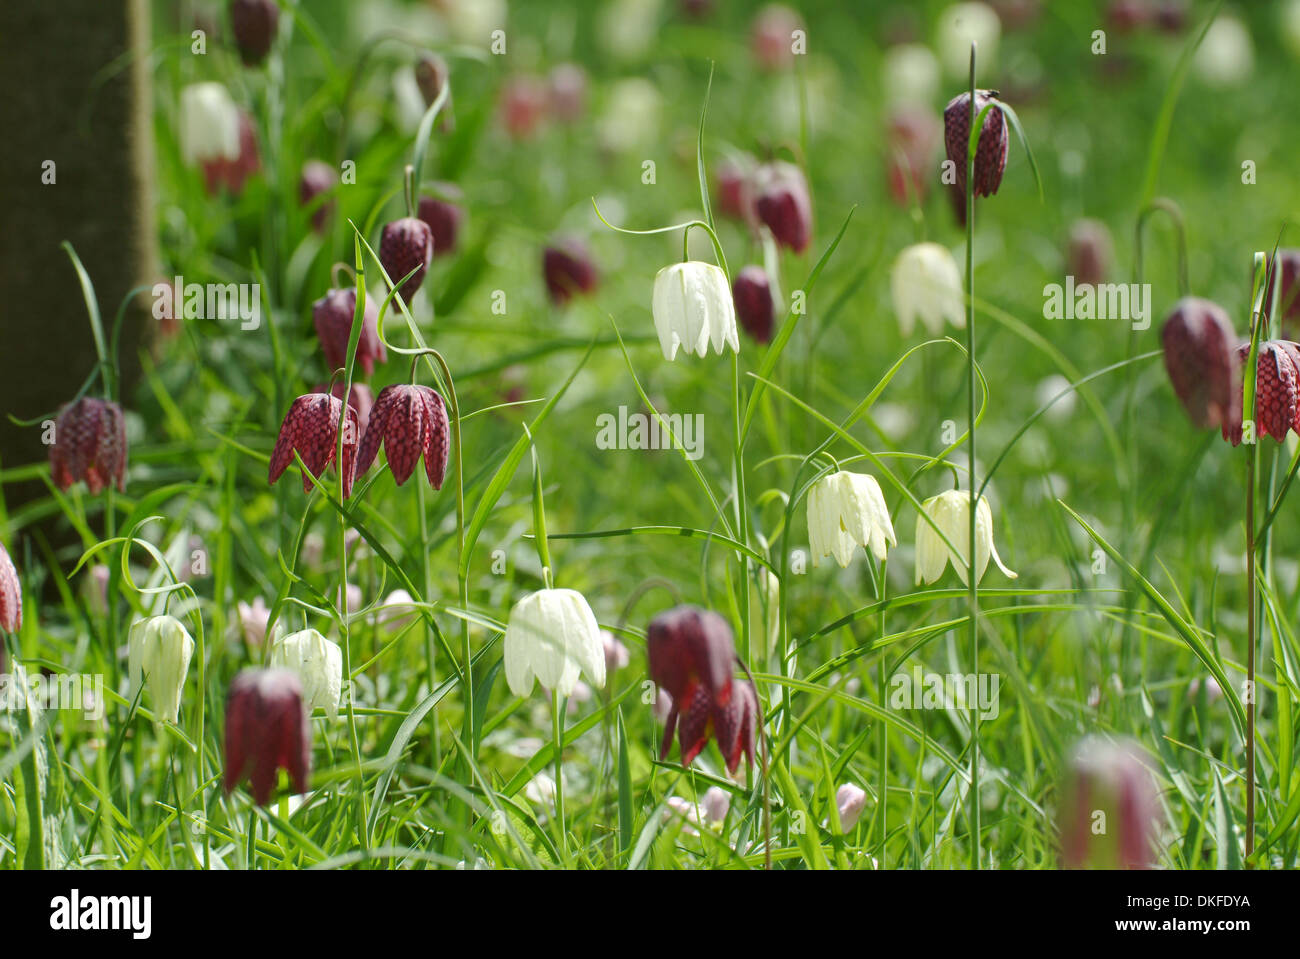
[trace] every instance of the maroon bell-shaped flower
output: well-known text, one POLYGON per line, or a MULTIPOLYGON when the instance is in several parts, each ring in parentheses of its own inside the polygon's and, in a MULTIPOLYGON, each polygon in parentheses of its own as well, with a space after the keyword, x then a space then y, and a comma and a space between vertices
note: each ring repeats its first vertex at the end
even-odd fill
MULTIPOLYGON (((312 305, 313 321, 330 371, 344 368, 347 360, 347 352, 356 306, 357 293, 355 288, 331 289, 312 305)), ((362 326, 356 349, 356 364, 362 368, 367 376, 372 375, 376 360, 381 363, 387 362, 387 352, 378 335, 378 307, 374 298, 367 296, 363 313, 362 326)))
POLYGON ((61 409, 56 419, 54 441, 48 450, 53 481, 63 492, 80 480, 84 480, 91 494, 95 495, 111 484, 124 491, 127 459, 127 447, 124 418, 121 408, 115 403, 85 396, 61 409))
POLYGON ((1094 736, 1082 740, 1072 752, 1062 786, 1058 822, 1061 840, 1063 865, 1068 868, 1144 869, 1153 866, 1152 842, 1158 814, 1155 788, 1150 772, 1142 761, 1137 745, 1125 741, 1113 742, 1094 736))
MULTIPOLYGON (((343 408, 341 400, 329 394, 320 392, 303 395, 295 399, 284 419, 270 460, 269 483, 274 484, 292 462, 296 450, 308 471, 318 479, 335 458, 339 423, 343 408)), ((343 430, 343 451, 342 474, 345 499, 351 495, 355 474, 356 456, 360 436, 357 413, 349 405, 343 430)), ((312 489, 310 477, 303 475, 304 493, 312 489)))
POLYGON ((370 421, 358 451, 357 472, 364 473, 374 461, 382 442, 386 452, 388 464, 399 487, 410 477, 423 454, 428 483, 437 491, 441 488, 445 475, 449 450, 449 421, 443 399, 434 389, 419 385, 391 385, 382 390, 371 412, 370 421))
POLYGON ((760 265, 748 265, 741 269, 733 282, 733 298, 738 319, 744 330, 759 343, 767 343, 771 341, 775 320, 775 307, 767 273, 760 265))
POLYGON ((433 241, 433 254, 436 259, 454 252, 464 216, 464 209, 459 205, 461 190, 452 183, 436 183, 434 187, 438 195, 421 197, 418 206, 418 218, 429 226, 433 241))
MULTIPOLYGON (((1289 429, 1300 430, 1300 345, 1284 340, 1260 342, 1258 349, 1255 422, 1257 435, 1269 435, 1279 442, 1283 441, 1289 429)), ((1242 418, 1244 414, 1239 405, 1234 412, 1233 418, 1222 425, 1222 436, 1236 447, 1241 442, 1243 433, 1242 418)), ((1244 341, 1236 347, 1236 367, 1243 382, 1245 378, 1244 368, 1249 356, 1250 341, 1244 341)))
MULTIPOLYGON (((363 439, 368 425, 370 413, 374 403, 374 396, 369 386, 359 382, 353 382, 348 398, 348 404, 356 413, 358 421, 358 428, 359 434, 363 439)), ((321 384, 316 385, 315 392, 330 392, 335 398, 342 399, 345 385, 342 381, 336 379, 331 387, 321 384)))
POLYGON ((596 269, 584 244, 576 238, 570 237, 555 238, 545 249, 543 255, 543 274, 550 300, 557 305, 564 305, 576 294, 586 294, 595 289, 598 277, 596 269))
POLYGON ((759 218, 771 231, 778 243, 791 249, 796 253, 802 253, 808 248, 812 232, 812 208, 807 182, 802 170, 790 163, 776 162, 760 168, 756 176, 755 189, 755 207, 759 218))
MULTIPOLYGON (((16 633, 22 628, 22 601, 21 586, 17 572, 11 558, 4 545, 0 542, 0 630, 11 633, 16 633)), ((0 671, 3 671, 3 661, 0 657, 0 671)))
MULTIPOLYGON (((978 140, 974 162, 974 191, 976 196, 991 196, 997 193, 1007 163, 1009 144, 1007 124, 1001 110, 994 106, 985 117, 978 140)), ((966 92, 953 98, 944 110, 946 157, 955 164, 956 184, 964 199, 967 177, 967 150, 971 128, 970 93, 966 92)), ((976 119, 988 104, 996 101, 992 91, 976 91, 974 112, 976 119)))
POLYGON ((661 748, 661 759, 668 755, 675 729, 678 735, 683 765, 688 766, 714 736, 730 771, 734 772, 743 753, 752 757, 758 703, 748 685, 732 679, 736 656, 732 631, 720 615, 691 606, 678 606, 652 619, 647 632, 647 651, 650 678, 672 698, 661 748))
POLYGON ((405 217, 386 224, 381 234, 379 257, 384 269, 394 284, 401 283, 410 271, 415 271, 399 288, 399 294, 408 306, 419 289, 433 257, 434 249, 433 233, 429 225, 417 217, 405 217))
MULTIPOLYGON (((332 189, 337 185, 339 178, 334 168, 323 161, 313 160, 305 164, 301 174, 299 186, 299 203, 306 208, 318 197, 332 189)), ((317 206, 312 215, 312 223, 315 230, 319 231, 323 230, 333 210, 333 200, 325 200, 317 206)))
POLYGON ((263 806, 270 800, 280 767, 287 771, 295 793, 307 792, 311 766, 311 734, 308 714, 303 705, 301 683, 296 673, 284 669, 245 669, 232 682, 227 695, 226 712, 224 789, 228 795, 241 780, 248 777, 255 802, 263 806))
POLYGON ((230 7, 231 24, 242 62, 247 66, 257 66, 263 61, 269 52, 276 36, 280 11, 274 0, 232 0, 230 7))
POLYGON ((1237 338, 1226 312, 1214 302, 1186 296, 1175 305, 1161 330, 1165 366, 1176 394, 1194 425, 1199 428, 1222 426, 1226 431, 1233 422, 1240 429, 1242 390, 1239 371, 1243 363, 1235 357, 1237 338))

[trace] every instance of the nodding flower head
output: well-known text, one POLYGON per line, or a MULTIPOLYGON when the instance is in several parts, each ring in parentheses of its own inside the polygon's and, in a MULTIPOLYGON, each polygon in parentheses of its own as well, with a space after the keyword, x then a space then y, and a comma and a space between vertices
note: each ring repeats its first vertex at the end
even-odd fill
POLYGON ((574 237, 561 237, 553 240, 543 251, 543 276, 550 300, 557 305, 565 305, 574 295, 590 293, 595 289, 598 281, 597 270, 584 243, 574 237))
MULTIPOLYGON (((374 403, 374 396, 370 387, 364 383, 353 382, 348 398, 348 404, 357 414, 359 435, 364 438, 368 425, 370 413, 374 403)), ((343 382, 336 380, 328 390, 335 398, 342 399, 345 386, 343 382)), ((328 388, 325 384, 316 385, 315 392, 326 392, 328 388)))
POLYGON ((1165 366, 1175 393, 1195 427, 1202 428, 1221 426, 1228 431, 1241 420, 1242 387, 1239 372, 1245 360, 1236 358, 1237 338, 1227 314, 1219 305, 1207 300, 1187 296, 1177 303, 1162 327, 1161 334, 1165 366))
POLYGON ((660 752, 662 758, 667 758, 675 729, 679 740, 682 764, 688 767, 704 748, 711 736, 716 739, 729 771, 734 772, 743 753, 752 763, 758 710, 757 697, 749 683, 732 679, 736 656, 732 631, 723 618, 716 613, 691 606, 678 606, 652 619, 647 632, 647 653, 650 677, 672 699, 660 752))
POLYGON ((1114 742, 1093 736, 1080 741, 1071 753, 1062 785, 1058 820, 1062 849, 1063 866, 1070 868, 1144 869, 1153 865, 1152 841, 1159 814, 1155 785, 1136 744, 1125 741, 1114 742))
POLYGON ((760 167, 755 180, 755 208, 760 219, 771 231, 777 242, 798 253, 803 253, 808 247, 812 233, 812 207, 807 182, 802 170, 790 163, 779 162, 760 167))
MULTIPOLYGON (((299 182, 299 201, 301 206, 307 207, 318 197, 332 189, 338 184, 339 178, 333 167, 319 160, 311 160, 304 165, 299 182)), ((334 204, 332 200, 325 200, 315 209, 312 215, 313 228, 319 232, 323 230, 331 215, 334 204)))
POLYGON ((712 264, 694 260, 673 264, 660 270, 655 279, 653 289, 652 314, 665 360, 674 361, 680 346, 688 353, 703 357, 711 344, 715 353, 720 354, 727 345, 735 352, 739 352, 735 305, 724 271, 712 264))
POLYGON ((760 343, 770 343, 775 322, 775 306, 767 273, 761 266, 749 265, 741 269, 733 282, 732 292, 737 316, 740 324, 753 339, 760 343))
POLYGON ((440 489, 445 476, 449 450, 449 422, 444 401, 434 389, 418 385, 391 385, 382 390, 371 411, 370 421, 358 450, 357 473, 364 473, 374 461, 382 442, 386 452, 388 464, 399 487, 410 477, 423 454, 428 483, 436 490, 440 489))
MULTIPOLYGON (((999 188, 1007 162, 1009 147, 1007 124, 1001 110, 995 105, 987 113, 979 136, 973 168, 973 187, 976 196, 993 196, 999 188)), ((945 138, 947 157, 955 166, 957 188, 964 196, 967 184, 967 149, 971 129, 970 94, 966 92, 953 98, 944 110, 945 138)), ((974 115, 976 119, 989 103, 996 103, 995 92, 976 90, 974 115)))
MULTIPOLYGON (((4 545, 0 542, 0 630, 12 633, 19 632, 22 624, 22 595, 20 581, 14 564, 4 545)), ((3 660, 0 658, 0 671, 3 671, 3 660)))
POLYGON ((455 251, 460 230, 464 217, 464 210, 459 204, 462 192, 452 183, 439 183, 434 185, 439 195, 422 196, 418 205, 418 218, 429 226, 433 240, 433 254, 435 258, 449 255, 455 251))
MULTIPOLYGON (((424 53, 417 62, 414 71, 416 83, 426 108, 434 103, 448 82, 450 72, 446 60, 436 53, 424 53)), ((450 92, 439 114, 439 127, 442 132, 450 132, 455 127, 452 115, 452 98, 450 92)))
POLYGON ((242 61, 246 66, 256 66, 262 63, 269 52, 276 36, 280 11, 274 0, 231 0, 230 13, 232 29, 242 61))
POLYGON ((224 790, 228 795, 243 778, 249 778, 254 800, 262 806, 270 800, 280 767, 287 770, 295 792, 307 792, 311 763, 311 740, 309 718, 303 704, 301 682, 295 673, 286 669, 245 669, 234 678, 227 694, 226 711, 224 790))
MULTIPOLYGON (((1269 435, 1279 442, 1284 441, 1288 429, 1300 433, 1300 345, 1283 339, 1259 343, 1257 362, 1255 423, 1257 434, 1269 435)), ((1222 423, 1222 437, 1236 447, 1243 439, 1243 414, 1239 401, 1232 411, 1233 415, 1222 423)), ((1249 356, 1250 342, 1244 341, 1237 346, 1234 368, 1238 369, 1241 383, 1245 380, 1244 368, 1249 356)), ((1243 387, 1237 386, 1234 395, 1239 397, 1243 387)))
POLYGON ((433 233, 428 224, 417 217, 405 217, 385 224, 381 234, 379 256, 382 266, 394 284, 402 283, 398 288, 399 294, 408 306, 419 289, 433 257, 434 249, 433 233), (412 270, 416 271, 403 284, 402 281, 412 270))
MULTIPOLYGON (((312 305, 313 320, 328 367, 331 371, 346 367, 347 351, 356 308, 357 292, 355 288, 331 289, 312 305)), ((356 362, 368 376, 373 374, 375 362, 386 363, 387 352, 378 335, 378 307, 374 298, 367 295, 363 312, 362 327, 356 349, 356 362)))
POLYGON ((54 441, 49 453, 53 481, 63 492, 80 480, 84 480, 91 494, 95 495, 111 484, 124 491, 127 460, 127 445, 123 412, 116 403, 89 397, 82 398, 61 408, 56 420, 54 441))
MULTIPOLYGON (((282 423, 278 438, 270 459, 269 480, 273 485, 293 461, 296 450, 308 472, 319 479, 325 469, 335 460, 340 420, 343 413, 343 403, 337 398, 327 393, 312 393, 298 397, 292 404, 282 423)), ((343 424, 343 453, 341 474, 343 479, 344 497, 350 497, 354 480, 359 431, 356 411, 349 406, 343 424)), ((304 493, 312 489, 310 477, 303 475, 304 493)))

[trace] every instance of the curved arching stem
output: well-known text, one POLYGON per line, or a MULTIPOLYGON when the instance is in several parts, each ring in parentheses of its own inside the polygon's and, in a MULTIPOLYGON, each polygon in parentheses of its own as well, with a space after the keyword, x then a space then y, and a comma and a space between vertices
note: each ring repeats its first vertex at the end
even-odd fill
POLYGON ((1178 253, 1178 285, 1180 298, 1190 295, 1187 246, 1185 222, 1181 209, 1175 201, 1166 197, 1157 197, 1138 214, 1135 235, 1135 282, 1142 284, 1144 256, 1143 247, 1146 224, 1154 214, 1162 212, 1170 219, 1175 229, 1178 253))

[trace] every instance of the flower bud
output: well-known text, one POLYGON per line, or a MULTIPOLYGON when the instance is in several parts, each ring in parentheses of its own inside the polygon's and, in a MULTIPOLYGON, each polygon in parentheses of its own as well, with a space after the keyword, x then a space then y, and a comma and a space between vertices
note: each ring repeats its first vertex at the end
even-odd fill
POLYGON ((548 105, 548 90, 546 84, 538 78, 530 75, 517 75, 506 81, 501 94, 500 109, 501 121, 508 135, 516 141, 532 139, 539 131, 546 117, 548 105))
POLYGON ((811 239, 812 221, 811 202, 806 179, 802 171, 791 163, 779 162, 761 167, 755 179, 755 208, 759 218, 771 231, 778 243, 791 249, 796 253, 804 253, 811 239))
POLYGON ((680 346, 684 346, 687 353, 704 357, 711 342, 715 353, 720 354, 726 344, 735 352, 739 351, 735 306, 723 271, 717 266, 699 261, 689 261, 671 265, 659 271, 654 281, 652 312, 665 360, 673 361, 680 346))
POLYGON ((135 696, 146 681, 150 687, 155 717, 175 724, 178 720, 180 701, 188 668, 194 649, 194 642, 181 622, 170 616, 156 616, 136 622, 130 629, 128 645, 131 695, 135 696))
POLYGON ((177 126, 180 152, 183 162, 188 166, 196 166, 215 160, 237 160, 240 152, 240 112, 225 87, 218 82, 204 82, 183 87, 180 94, 180 106, 177 126))
POLYGON ((891 270, 891 294, 901 333, 905 337, 910 337, 918 317, 932 336, 941 335, 945 319, 956 328, 964 328, 966 320, 961 275, 955 259, 947 248, 936 243, 926 242, 907 247, 898 256, 891 270))
MULTIPOLYGON (((0 630, 11 633, 17 633, 22 627, 22 599, 21 584, 14 564, 4 545, 0 542, 0 630)), ((0 672, 4 665, 0 660, 0 672)), ((4 645, 0 644, 0 654, 4 645)))
POLYGON ((741 326, 759 343, 769 343, 772 337, 775 320, 775 308, 767 273, 761 266, 749 265, 739 270, 733 283, 733 297, 737 316, 741 326))
POLYGON ((279 767, 286 769, 296 793, 307 792, 311 764, 311 733, 307 712, 303 709, 301 683, 296 673, 283 669, 246 669, 237 675, 230 685, 226 704, 225 759, 224 791, 228 794, 246 775, 250 780, 254 801, 263 806, 271 799, 279 767))
MULTIPOLYGON (((445 60, 437 54, 425 53, 417 62, 414 71, 416 84, 426 109, 435 102, 449 79, 449 69, 445 60)), ((454 116, 452 108, 452 98, 450 92, 439 113, 438 127, 441 132, 448 133, 454 131, 454 116)))
POLYGON ((1143 869, 1154 865, 1152 840, 1159 810, 1151 774, 1142 761, 1137 745, 1127 741, 1113 742, 1093 736, 1081 741, 1072 752, 1062 786, 1058 823, 1061 838, 1063 865, 1067 868, 1143 869))
POLYGON ((341 648, 315 629, 305 629, 277 639, 271 647, 267 666, 287 669, 298 675, 301 684, 303 708, 309 713, 318 706, 324 708, 331 719, 337 718, 341 698, 343 657, 341 648))
POLYGON ((428 224, 417 217, 404 217, 385 225, 382 231, 379 253, 381 264, 393 284, 402 284, 398 289, 399 294, 409 306, 420 287, 433 257, 434 249, 433 234, 428 224), (408 280, 402 279, 415 270, 408 280))
POLYGON ((1175 392, 1194 426, 1202 428, 1221 426, 1228 431, 1233 423, 1239 427, 1241 416, 1242 387, 1239 371, 1244 362, 1236 357, 1236 336, 1226 312, 1214 302, 1187 296, 1177 303, 1162 327, 1161 334, 1166 369, 1175 392))
POLYGON ((842 833, 847 834, 855 827, 865 807, 867 795, 863 789, 852 783, 845 783, 838 788, 836 794, 836 805, 842 833))
POLYGON ((434 185, 439 195, 421 197, 418 206, 418 217, 430 228, 433 244, 433 256, 437 258, 448 255, 455 251, 460 230, 464 217, 464 210, 459 204, 462 192, 452 183, 439 183, 434 185))
MULTIPOLYGON (((312 305, 313 322, 330 372, 346 367, 348 348, 356 310, 357 292, 354 287, 330 290, 312 305)), ((367 295, 362 320, 362 328, 356 347, 355 362, 368 376, 373 375, 375 362, 387 362, 387 351, 379 337, 377 328, 379 309, 374 295, 367 295)))
POLYGON ((78 481, 84 480, 90 493, 96 495, 107 486, 115 484, 119 491, 125 491, 127 456, 124 413, 117 404, 91 397, 82 398, 61 408, 56 420, 54 442, 48 450, 53 482, 61 491, 65 491, 78 481))
MULTIPOLYGON (((313 160, 304 165, 299 184, 299 201, 302 206, 309 207, 317 197, 328 192, 338 184, 339 178, 333 167, 323 161, 313 160)), ((312 215, 312 225, 318 232, 323 230, 333 210, 334 204, 333 200, 325 200, 318 205, 312 215)))
POLYGON ((269 625, 270 611, 262 597, 258 595, 251 605, 242 601, 237 602, 237 612, 240 629, 247 645, 255 647, 262 646, 265 642, 269 625))
POLYGON ((1093 219, 1079 219, 1070 228, 1067 256, 1067 268, 1070 275, 1074 276, 1076 285, 1096 286, 1104 282, 1109 271, 1112 255, 1112 244, 1110 232, 1103 222, 1093 219))
POLYGON ((230 13, 232 29, 242 61, 246 66, 257 66, 263 62, 270 50, 276 35, 280 11, 274 0, 231 0, 230 13))
MULTIPOLYGON (((997 193, 1005 170, 1009 149, 1009 138, 1006 121, 1000 109, 995 105, 987 112, 980 130, 973 167, 975 196, 991 196, 997 193)), ((956 184, 963 197, 967 186, 967 152, 972 124, 970 92, 965 92, 951 99, 944 112, 946 156, 955 166, 956 184)), ((976 120, 990 103, 996 104, 996 99, 991 91, 976 91, 974 116, 976 120)))
POLYGON ((543 276, 549 297, 553 305, 564 306, 575 294, 586 294, 595 290, 598 280, 597 271, 584 243, 575 237, 557 237, 543 251, 543 276))
POLYGON ((802 28, 802 20, 795 11, 786 6, 778 4, 770 4, 760 10, 754 20, 751 36, 751 47, 755 58, 762 70, 773 71, 792 66, 794 56, 793 47, 795 31, 802 28))

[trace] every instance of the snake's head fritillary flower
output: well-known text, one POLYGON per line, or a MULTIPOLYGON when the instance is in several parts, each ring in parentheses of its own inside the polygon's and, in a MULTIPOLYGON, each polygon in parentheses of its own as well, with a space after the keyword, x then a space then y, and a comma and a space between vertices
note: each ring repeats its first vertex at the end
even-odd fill
POLYGON ((260 647, 265 643, 269 626, 270 611, 262 597, 258 595, 251 604, 241 601, 237 602, 237 613, 240 629, 247 644, 254 647, 260 647))
MULTIPOLYGON (((915 541, 916 565, 916 584, 930 584, 939 578, 950 560, 963 584, 967 584, 970 532, 971 493, 964 490, 948 490, 923 502, 922 507, 925 516, 918 516, 915 541), (926 515, 942 533, 943 537, 924 519, 926 515), (952 544, 951 549, 942 537, 952 544)), ((1002 563, 993 540, 992 513, 987 498, 981 497, 976 508, 975 549, 975 571, 976 583, 981 580, 991 557, 1002 572, 1010 579, 1018 576, 1002 563)))
POLYGON ((798 14, 789 7, 779 4, 769 4, 760 10, 753 23, 751 38, 751 46, 755 59, 763 70, 773 71, 789 67, 794 61, 794 33, 804 25, 798 14))
POLYGON ((307 792, 311 765, 311 746, 309 716, 303 705, 301 682, 296 674, 285 669, 245 669, 232 682, 227 696, 226 711, 224 790, 228 795, 242 779, 249 778, 254 800, 261 806, 270 800, 280 767, 287 770, 295 792, 307 792))
POLYGON ((452 183, 438 183, 433 185, 438 195, 423 196, 418 203, 418 218, 428 225, 433 239, 433 257, 438 258, 455 252, 465 210, 460 204, 461 190, 452 183))
MULTIPOLYGON (((326 467, 334 462, 341 418, 344 414, 342 400, 325 393, 311 393, 296 398, 284 419, 270 460, 269 482, 274 484, 292 462, 295 450, 312 476, 320 479, 326 467)), ((343 457, 341 473, 343 479, 344 497, 350 497, 354 481, 357 449, 359 442, 359 430, 356 412, 349 405, 343 424, 343 457)), ((313 489, 310 477, 303 475, 304 493, 313 489)))
POLYGON ((725 820, 730 807, 730 793, 718 786, 711 786, 706 792, 701 801, 701 810, 703 814, 704 821, 712 825, 719 825, 725 820))
MULTIPOLYGON (((304 164, 299 183, 299 204, 308 208, 316 198, 327 193, 339 183, 338 175, 332 166, 322 161, 312 160, 304 164)), ((320 231, 324 229, 332 213, 334 204, 332 200, 325 200, 317 206, 312 215, 312 223, 315 230, 320 231)))
POLYGON ((404 484, 414 471, 420 457, 424 457, 426 477, 433 488, 439 490, 444 480, 448 458, 450 426, 444 401, 438 392, 426 386, 397 384, 384 387, 374 405, 367 428, 360 445, 357 463, 357 473, 364 473, 374 461, 381 444, 385 450, 389 467, 398 486, 404 484))
POLYGON ((1085 218, 1076 221, 1070 228, 1067 252, 1067 268, 1070 275, 1074 276, 1076 285, 1097 285, 1105 282, 1111 263, 1113 246, 1109 229, 1099 220, 1085 218))
POLYGON ((753 180, 757 167, 756 161, 748 154, 726 157, 719 163, 716 173, 716 182, 718 201, 718 212, 723 216, 744 222, 753 228, 758 223, 753 186, 753 180))
POLYGON ((280 11, 274 0, 231 0, 230 13, 232 29, 242 61, 247 66, 257 66, 263 62, 270 50, 276 35, 280 11))
POLYGON ((753 688, 746 682, 732 679, 736 655, 732 631, 720 615, 691 606, 679 606, 654 617, 647 630, 647 651, 650 678, 671 698, 661 748, 661 759, 667 757, 676 730, 683 766, 689 766, 711 737, 715 737, 730 772, 734 772, 743 753, 753 759, 758 707, 753 688))
POLYGON ((1219 305, 1207 300, 1187 296, 1175 304, 1161 331, 1165 366, 1175 393, 1193 424, 1199 428, 1225 427, 1225 439, 1234 423, 1239 428, 1242 389, 1239 370, 1245 363, 1236 356, 1237 338, 1227 314, 1219 305))
POLYGON ((401 283, 397 291, 408 306, 420 288, 434 253, 433 232, 427 223, 417 217, 404 217, 386 224, 381 233, 379 257, 384 270, 394 284, 401 283), (402 281, 412 270, 416 271, 403 283, 402 281))
POLYGON ((84 480, 91 494, 96 495, 107 486, 114 485, 121 491, 125 490, 127 447, 123 412, 116 403, 89 397, 83 397, 61 409, 56 419, 54 440, 49 452, 53 482, 64 492, 79 480, 84 480))
POLYGON ((630 654, 627 648, 613 633, 602 629, 600 634, 606 663, 606 676, 611 675, 619 669, 626 667, 630 660, 630 654))
MULTIPOLYGON (((356 308, 357 292, 354 287, 331 290, 312 304, 313 321, 330 371, 346 367, 348 346, 356 308)), ((366 296, 362 327, 356 349, 356 362, 367 376, 372 375, 375 363, 387 362, 387 352, 378 335, 378 307, 374 297, 366 296)))
POLYGON ((272 643, 267 666, 290 670, 299 677, 303 707, 308 714, 317 707, 322 707, 331 719, 337 718, 342 691, 343 657, 341 647, 315 629, 306 629, 279 638, 272 643))
POLYGON ((807 514, 810 548, 815 567, 825 555, 833 555, 841 567, 847 567, 859 546, 867 548, 882 562, 886 557, 887 548, 897 543, 889 513, 878 481, 870 475, 840 470, 822 477, 814 483, 808 493, 807 514))
POLYGON ((737 273, 732 290, 736 313, 740 324, 753 339, 760 343, 771 342, 775 320, 775 306, 767 273, 762 266, 748 264, 737 273))
POLYGON ((852 783, 844 783, 837 789, 835 798, 837 811, 842 832, 846 834, 852 830, 857 823, 866 805, 867 795, 862 788, 852 783))
MULTIPOLYGON (((348 398, 348 404, 357 414, 359 435, 364 437, 368 425, 370 413, 374 403, 373 393, 368 385, 358 382, 353 382, 348 398)), ((335 380, 329 391, 334 397, 341 400, 344 392, 345 384, 339 381, 335 380)), ((315 387, 315 392, 326 392, 326 384, 320 384, 315 387)))
MULTIPOLYGON (((1256 403, 1255 418, 1257 435, 1269 435, 1279 442, 1284 441, 1287 431, 1294 428, 1300 434, 1300 345, 1284 340, 1260 342, 1258 350, 1256 384, 1256 403)), ((1243 413, 1239 404, 1232 409, 1233 416, 1222 423, 1222 436, 1236 447, 1241 442, 1243 434, 1242 419, 1243 413)), ((1249 356, 1250 343, 1244 340, 1236 347, 1234 368, 1240 371, 1241 382, 1245 380, 1244 368, 1249 356)), ((1242 391, 1238 385, 1234 397, 1242 391)))
POLYGON ((178 717, 181 697, 189 665, 194 649, 194 642, 182 623, 173 616, 154 616, 140 621, 131 626, 128 643, 130 684, 133 698, 146 682, 153 698, 155 717, 176 724, 178 717))
POLYGON ((240 112, 224 85, 216 82, 204 82, 183 87, 180 94, 180 107, 177 127, 180 152, 185 165, 193 167, 219 160, 234 162, 240 155, 240 112))
MULTIPOLYGON (((995 104, 987 113, 980 131, 973 168, 973 186, 975 195, 988 197, 996 194, 1001 182, 1008 158, 1009 144, 1008 124, 992 92, 976 90, 974 115, 976 119, 990 103, 995 104)), ((952 98, 944 112, 946 156, 954 164, 957 187, 964 197, 967 184, 967 152, 972 122, 969 91, 952 98)))
POLYGON ((899 255, 891 270, 891 291, 893 304, 903 337, 910 336, 918 317, 933 337, 941 334, 945 320, 955 327, 963 328, 965 324, 964 296, 959 268, 950 251, 939 243, 926 242, 906 247, 899 255))
POLYGON ((687 353, 704 357, 711 342, 715 353, 720 354, 728 344, 734 352, 739 352, 735 307, 725 274, 718 266, 700 261, 689 261, 673 264, 660 270, 654 281, 652 312, 665 360, 674 361, 679 347, 684 347, 687 353))
POLYGON ((565 696, 572 695, 581 674, 585 674, 593 686, 603 688, 607 676, 604 648, 595 616, 583 595, 572 589, 545 588, 523 597, 511 609, 503 641, 505 670, 509 688, 517 696, 529 696, 536 678, 546 689, 553 689, 565 696))
MULTIPOLYGON (((0 542, 0 630, 11 633, 16 633, 22 628, 22 595, 20 581, 14 564, 4 545, 0 542)), ((0 663, 0 671, 4 668, 0 663)))
POLYGON ((261 168, 257 140, 257 135, 252 116, 247 111, 237 110, 237 137, 238 149, 233 159, 221 156, 202 162, 206 191, 213 196, 223 187, 233 196, 239 196, 247 179, 261 168))
POLYGON ((1154 865, 1152 842, 1158 815, 1157 797, 1153 780, 1136 744, 1126 741, 1112 742, 1093 735, 1079 742, 1070 755, 1062 786, 1058 823, 1061 838, 1063 866, 1070 868, 1144 869, 1154 865))
POLYGON ((501 121, 508 135, 516 141, 530 140, 539 132, 547 115, 549 92, 545 82, 534 75, 517 75, 507 80, 501 92, 500 111, 501 121))
POLYGON ((558 120, 565 123, 573 123, 580 119, 585 111, 588 85, 587 74, 581 66, 573 63, 562 63, 553 68, 548 77, 549 95, 549 108, 552 115, 558 120))
POLYGON ((761 166, 755 178, 755 208, 760 219, 771 231, 778 243, 800 254, 808 248, 812 233, 812 208, 807 182, 803 172, 799 167, 784 161, 761 166))
POLYGON ((575 237, 556 237, 543 251, 543 277, 551 303, 561 306, 567 303, 574 295, 591 293, 596 287, 598 280, 597 270, 584 243, 575 237))

